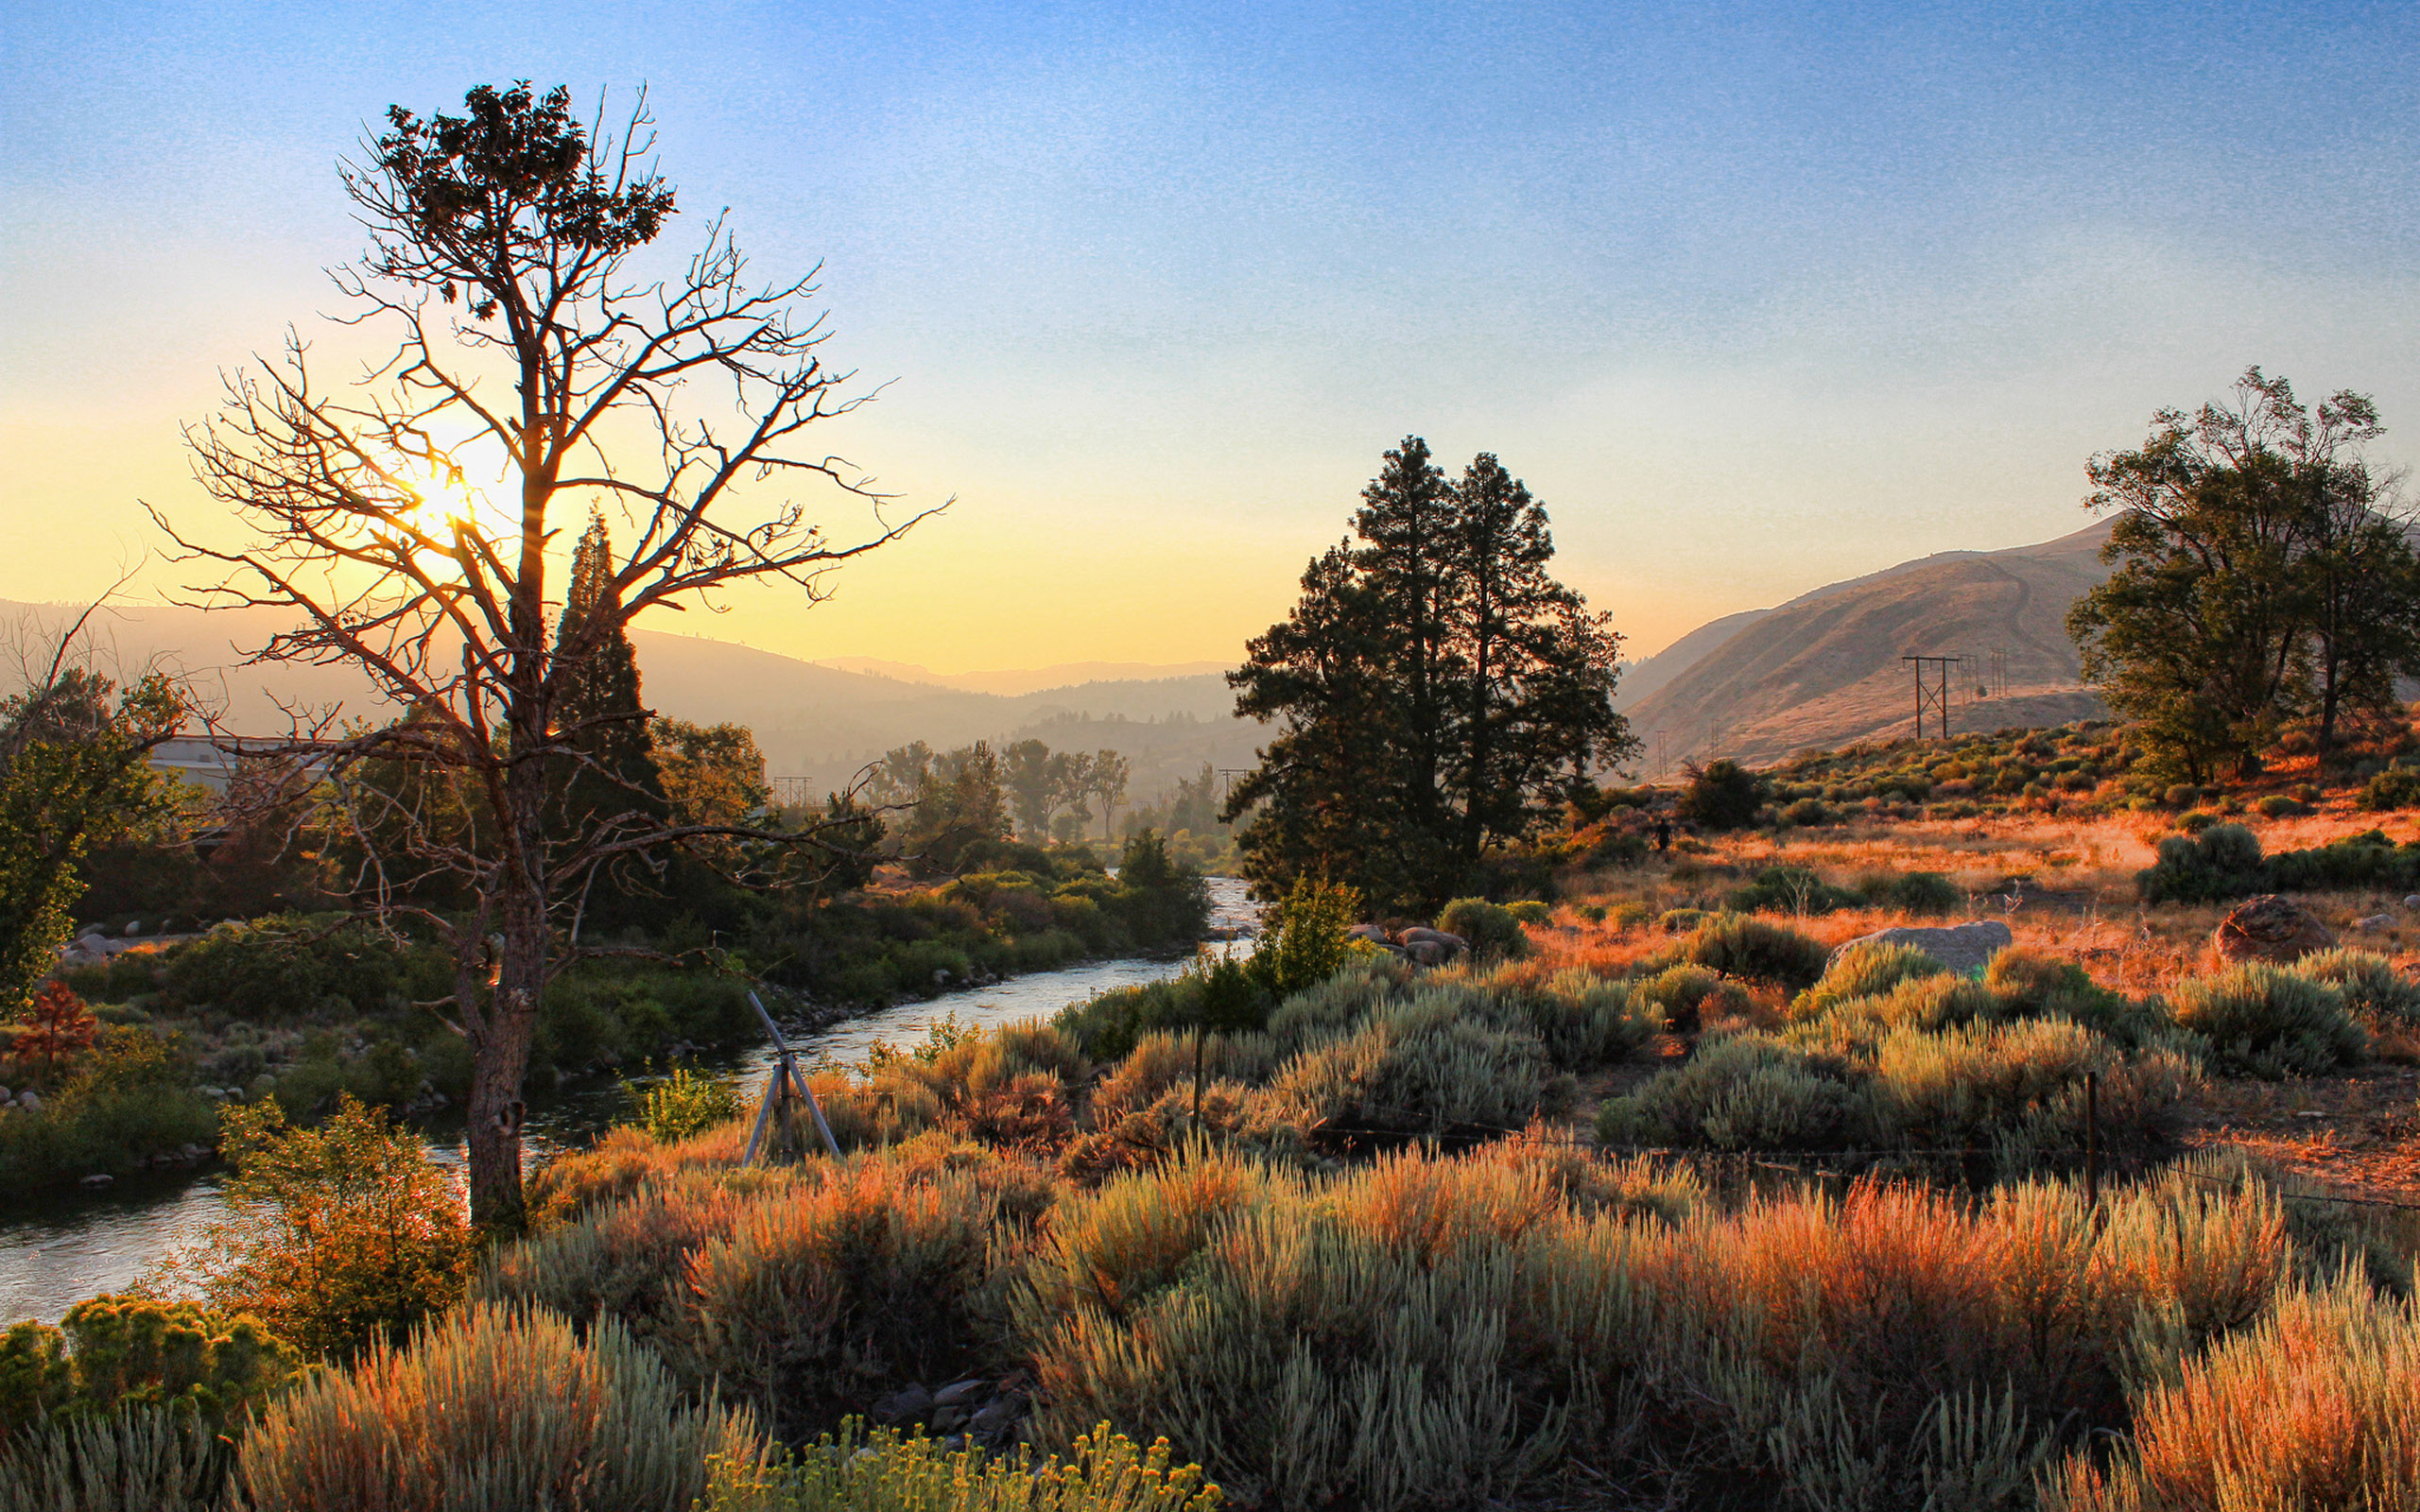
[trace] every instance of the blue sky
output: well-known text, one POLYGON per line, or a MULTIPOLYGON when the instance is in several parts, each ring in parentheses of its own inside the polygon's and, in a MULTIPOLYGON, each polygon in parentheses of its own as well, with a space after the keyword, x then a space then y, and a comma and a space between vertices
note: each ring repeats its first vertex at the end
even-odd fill
POLYGON ((208 410, 217 371, 337 304, 317 271, 358 249, 331 165, 389 101, 440 110, 487 79, 649 90, 684 245, 719 206, 769 276, 821 263, 838 358, 893 386, 833 442, 909 497, 961 502, 813 610, 751 597, 701 629, 804 655, 874 655, 959 668, 1084 658, 1223 659, 1285 609, 1304 558, 1339 533, 1381 449, 1415 430, 1450 458, 1495 450, 1549 503, 1571 579, 1651 649, 1706 618, 1936 549, 2018 544, 2080 527, 2084 456, 2138 438, 2153 408, 2214 397, 2245 364, 2378 397, 2401 459, 2420 421, 2419 8, 757 6, 73 6, 17 0, 0 26, 0 597, 50 598, 96 590, 151 543, 135 496, 192 511, 176 427, 208 410))

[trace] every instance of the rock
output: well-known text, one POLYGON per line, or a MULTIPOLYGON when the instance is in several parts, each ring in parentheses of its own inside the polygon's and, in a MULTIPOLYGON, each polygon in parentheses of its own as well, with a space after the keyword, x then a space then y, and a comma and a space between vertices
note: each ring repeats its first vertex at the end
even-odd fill
POLYGON ((936 1408, 960 1407, 990 1392, 990 1383, 980 1379, 966 1379, 947 1384, 935 1393, 931 1400, 936 1408))
POLYGON ((2403 905, 2408 909, 2420 910, 2420 894, 2407 895, 2403 900, 2403 905))
POLYGON ((995 1398, 974 1415, 967 1424, 968 1432, 978 1436, 990 1437, 1000 1434, 1011 1426, 1022 1414, 1024 1404, 1020 1400, 1011 1395, 1004 1394, 995 1398))
POLYGON ((4 1085, 0 1085, 0 1106, 5 1106, 11 1102, 13 1094, 10 1090, 4 1085))
POLYGON ((930 1416, 928 1426, 936 1433, 946 1433, 958 1429, 968 1420, 970 1414, 964 1406, 937 1407, 930 1416))
POLYGON ((1863 944, 1908 945, 1918 948, 1945 967, 1962 975, 1979 974, 1999 952, 2014 945, 2014 933, 2005 921, 1987 919, 1944 927, 1893 927, 1851 939, 1834 951, 1830 959, 1836 961, 1852 949, 1863 944))
POLYGON ((1425 967, 1441 966, 1451 960, 1455 954, 1450 949, 1437 942, 1426 940, 1407 942, 1400 949, 1413 963, 1425 967))
POLYGON ((81 1177, 81 1185, 87 1188, 98 1189, 112 1185, 114 1177, 106 1173, 94 1173, 81 1177))
POLYGON ((952 973, 946 969, 936 969, 933 973, 932 979, 936 988, 945 988, 951 979, 952 973))
POLYGON ((141 921, 138 919, 128 922, 123 931, 124 937, 134 937, 139 936, 142 931, 141 921))
POLYGON ((2309 912, 2287 899, 2273 895, 2261 895, 2248 900, 2235 907, 2215 930, 2211 940, 2220 956, 2230 961, 2264 960, 2284 964, 2335 945, 2335 936, 2309 912))
POLYGON ((27 1111, 39 1111, 43 1105, 43 1101, 38 1092, 30 1088, 17 1094, 17 1106, 27 1111))
POLYGON ((1456 952, 1467 950, 1468 942, 1458 935, 1422 926, 1409 926, 1399 932, 1395 938, 1397 942, 1408 946, 1417 943, 1437 943, 1456 952))
POLYGON ((873 1415, 877 1421, 887 1423, 919 1420, 932 1407, 933 1397, 921 1383, 911 1383, 901 1391, 874 1405, 873 1415))
POLYGON ((1384 946, 1391 942, 1384 928, 1374 924, 1363 923, 1352 926, 1345 931, 1346 937, 1384 946))
POLYGON ((2391 915, 2380 914, 2358 919, 2355 922, 2355 928, 2367 932, 2384 931, 2394 926, 2394 921, 2391 915))
POLYGON ((180 1158, 187 1163, 198 1162, 203 1159, 207 1152, 203 1147, 196 1143, 188 1143, 181 1147, 180 1158))

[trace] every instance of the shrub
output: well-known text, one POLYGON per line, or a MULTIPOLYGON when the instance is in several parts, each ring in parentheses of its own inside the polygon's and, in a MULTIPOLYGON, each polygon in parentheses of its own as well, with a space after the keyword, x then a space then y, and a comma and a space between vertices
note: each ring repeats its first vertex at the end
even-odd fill
POLYGON ((207 1146, 216 1141, 218 1110, 191 1089, 188 1072, 167 1043, 142 1025, 103 1025, 95 1044, 63 1084, 38 1110, 19 1108, 0 1111, 0 1187, 23 1192, 96 1172, 120 1173, 132 1170, 155 1155, 176 1152, 189 1144, 207 1146))
POLYGON ((689 1321, 675 1349, 698 1381, 715 1381, 757 1406, 786 1438, 829 1430, 845 1415, 912 1381, 940 1381, 969 1364, 978 1336, 974 1310, 987 1272, 990 1228, 999 1200, 966 1172, 943 1170, 924 1180, 896 1159, 858 1157, 744 1208, 728 1233, 710 1238, 686 1265, 689 1321))
POLYGON ((1709 916, 1705 910, 1688 907, 1683 907, 1665 911, 1654 919, 1655 927, 1666 934, 1688 934, 1699 928, 1709 916))
POLYGON ((440 982, 445 969, 435 954, 357 926, 338 926, 290 914, 246 922, 222 923, 201 937, 165 952, 161 979, 170 1001, 183 1005, 211 1005, 251 1018, 288 1018, 306 1014, 333 996, 356 1010, 378 1009, 391 992, 428 999, 446 989, 422 990, 440 982))
POLYGON ((1478 898, 1461 898, 1448 902, 1436 919, 1436 929, 1464 938, 1475 957, 1512 959, 1527 955, 1530 942, 1519 919, 1508 909, 1478 898))
POLYGON ((1686 767, 1687 779, 1677 803, 1677 815, 1685 822, 1709 831, 1735 830, 1752 825, 1764 802, 1768 785, 1765 778, 1727 759, 1718 759, 1702 766, 1692 763, 1686 767))
POLYGON ((1685 959, 1729 976, 1768 982, 1793 989, 1809 987, 1823 976, 1829 954, 1822 944, 1792 930, 1747 915, 1725 913, 1713 916, 1694 931, 1683 952, 1685 959))
POLYGON ((10 1441, 0 1440, 0 1512, 220 1512, 232 1457, 225 1439, 190 1415, 160 1407, 134 1405, 107 1415, 71 1418, 45 1424, 10 1441))
POLYGON ((1221 1503, 1219 1487, 1205 1484, 1199 1466, 1174 1466, 1165 1437, 1144 1451, 1102 1422, 1088 1435, 1079 1435, 1065 1461, 1054 1455, 1036 1465, 1025 1452, 1007 1459, 883 1428, 867 1435, 860 1420, 849 1419, 836 1435, 827 1435, 791 1460, 769 1466, 717 1460, 700 1512, 1214 1512, 1221 1503))
POLYGON ((1876 906, 1895 907, 1915 915, 1945 915, 1960 909, 1966 897, 1946 876, 1937 872, 1918 871, 1862 882, 1859 888, 1876 906))
POLYGON ((2420 802, 2420 771, 2405 768, 2390 768, 2370 778, 2361 794, 2361 807, 2373 811, 2394 811, 2411 807, 2420 802))
POLYGON ((1493 988, 1510 998, 1557 1069, 1581 1073, 1627 1059, 1663 1029, 1666 1016, 1655 1004, 1642 999, 1625 984, 1606 981, 1577 968, 1561 971, 1533 987, 1493 988))
POLYGON ((1782 807, 1780 816, 1786 823, 1795 826, 1812 827, 1833 823, 1835 816, 1833 811, 1818 799, 1801 799, 1782 807))
POLYGON ((1904 980, 1947 974, 1947 969, 1920 948, 1910 945, 1867 941, 1851 946, 1828 962, 1820 980, 1791 1001, 1789 1015, 1796 1020, 1815 1019, 1840 1004, 1887 993, 1904 980))
POLYGON ((2253 962, 2186 983, 2177 989, 2172 1013, 2175 1022, 2205 1041, 2216 1065, 2229 1074, 2273 1078, 2324 1073, 2360 1062, 2367 1053, 2368 1037, 2347 1013, 2344 994, 2325 983, 2267 963, 2253 962))
POLYGON ((279 1389, 295 1371, 294 1352, 249 1315, 227 1316, 191 1302, 167 1303, 151 1297, 102 1296, 75 1304, 56 1329, 21 1321, 0 1335, 0 1439, 44 1418, 102 1418, 129 1406, 165 1407, 218 1424, 239 1416, 246 1406, 279 1389))
POLYGON ((1597 1130, 1599 1141, 1610 1145, 1690 1145, 1730 1150, 1842 1148, 1863 1139, 1870 1120, 1867 1100, 1843 1068, 1758 1033, 1729 1036, 1702 1046, 1686 1064, 1661 1073, 1626 1096, 1607 1100, 1599 1109, 1597 1130))
POLYGON ((226 1111, 225 1149, 236 1171, 227 1189, 230 1217, 211 1225, 180 1257, 180 1265, 212 1302, 226 1310, 251 1313, 308 1356, 347 1356, 374 1341, 391 1339, 458 1299, 470 1277, 477 1244, 454 1180, 435 1166, 415 1133, 348 1098, 320 1128, 289 1128, 274 1101, 226 1111))
POLYGON ((2185 1512, 2212 1507, 2340 1509, 2347 1512, 2406 1504, 2420 1478, 2420 1414, 2414 1411, 2415 1383, 2420 1383, 2420 1310, 2411 1298, 2385 1299, 2356 1275, 2348 1274, 2320 1287, 2289 1293, 2268 1317, 2184 1362, 2171 1379, 2153 1384, 2135 1407, 2134 1434, 2104 1470, 2081 1452, 2063 1465, 2046 1486, 2045 1506, 2056 1512, 2185 1512))
POLYGON ((1265 989, 1282 995, 1304 989, 1332 976, 1348 962, 1346 932, 1359 916, 1362 901, 1357 889, 1303 876, 1297 879, 1256 940, 1252 959, 1253 973, 1265 989))
POLYGON ((1739 913, 1768 911, 1802 915, 1823 914, 1856 905, 1863 901, 1858 895, 1825 884, 1816 873, 1805 868, 1778 867, 1764 868, 1753 883, 1725 895, 1724 909, 1739 913))
POLYGON ((1636 997, 1661 1010, 1672 1029, 1681 1033, 1695 1033, 1701 1028, 1704 1002, 1723 985, 1720 975, 1703 967, 1685 964, 1671 967, 1638 985, 1636 997))
POLYGON ((2366 1024, 2376 1028, 2395 1027, 2408 1029, 2420 1024, 2420 986, 2397 971, 2388 960, 2375 954, 2339 946, 2305 956, 2289 968, 2294 972, 2333 988, 2342 995, 2347 1010, 2366 1024))
POLYGON ((1341 1140, 1395 1139, 1428 1133, 1499 1131, 1525 1125, 1547 1091, 1550 1067, 1545 1051, 1533 1036, 1508 1032, 1465 1013, 1466 995, 1449 988, 1426 990, 1378 1009, 1352 1036, 1308 1052, 1280 1069, 1270 1088, 1276 1103, 1305 1132, 1341 1140))
POLYGON ((625 1083, 625 1093, 640 1126, 659 1142, 675 1143, 742 1116, 740 1097, 727 1083, 676 1064, 667 1076, 648 1087, 625 1083))
POLYGON ((2137 887, 2146 902, 2215 901, 2257 892, 2270 881, 2257 837, 2247 827, 2232 823, 2215 823, 2204 828, 2198 836, 2173 835, 2159 841, 2156 865, 2136 875, 2137 887))
POLYGON ((627 1508, 633 1512, 686 1512, 704 1490, 710 1454, 737 1467, 756 1463, 764 1451, 750 1417, 712 1401, 691 1405, 663 1364, 611 1318, 599 1320, 583 1342, 564 1321, 542 1312, 479 1303, 421 1327, 401 1348, 374 1340, 354 1367, 315 1373, 268 1407, 240 1446, 237 1480, 254 1512, 312 1512, 334 1507, 378 1508, 388 1512, 512 1512, 539 1506, 627 1508))
POLYGON ((2164 1017, 2154 1005, 2139 1003, 2096 983, 2081 966, 2026 947, 2014 947, 1997 953, 1987 966, 1981 982, 1998 998, 2000 1015, 2011 1018, 2038 1017, 2065 1018, 2109 1035, 2124 1045, 2142 1045, 2165 1024, 2164 1017))
POLYGON ((2253 806, 2255 812, 2266 818, 2278 818, 2307 816, 2313 811, 2308 804, 2284 794, 2271 794, 2258 799, 2253 806))

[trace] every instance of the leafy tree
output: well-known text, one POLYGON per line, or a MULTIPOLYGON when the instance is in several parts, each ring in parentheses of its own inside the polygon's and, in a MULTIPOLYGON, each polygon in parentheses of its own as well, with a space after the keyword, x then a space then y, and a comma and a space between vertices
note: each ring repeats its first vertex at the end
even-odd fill
POLYGON ((1104 749, 1094 752, 1083 768, 1081 793, 1100 799, 1104 826, 1103 840, 1111 839, 1111 821, 1115 805, 1124 801, 1131 772, 1130 765, 1124 756, 1115 750, 1104 749))
POLYGON ((2374 405, 2364 396, 2342 391, 2311 412, 2297 402, 2289 384, 2253 368, 2237 384, 2232 403, 2159 412, 2143 447, 2092 459, 2090 508, 2118 511, 2103 556, 2117 570, 2071 609, 2067 627, 2080 646, 2084 675, 2171 768, 2199 783, 2228 768, 2240 779, 2258 774, 2262 750, 2290 718, 2315 711, 2323 743, 2333 741, 2341 707, 2391 699, 2394 671, 2420 663, 2420 570, 2400 525, 2377 514, 2377 489, 2359 448, 2380 432, 2374 405))
POLYGON ((32 1068, 38 1061, 44 1083, 56 1076, 62 1061, 70 1060, 93 1044, 99 1023, 86 1004, 63 983, 54 979, 36 994, 9 1039, 8 1060, 14 1067, 32 1068))
POLYGON ((0 702, 0 1022, 21 1013, 73 931, 72 911, 85 886, 77 868, 89 850, 164 809, 169 791, 147 765, 149 753, 177 731, 186 713, 181 699, 163 677, 149 676, 119 694, 112 681, 65 662, 72 633, 27 688, 0 702))
POLYGON ((749 728, 733 723, 700 726, 675 719, 654 721, 658 766, 666 802, 677 825, 698 836, 691 848, 731 869, 740 865, 740 841, 771 800, 765 760, 749 728))
POLYGON ((1379 906, 1426 914, 1472 881, 1488 850, 1530 833, 1566 787, 1634 748, 1626 723, 1612 708, 1620 637, 1547 571, 1553 550, 1545 509, 1492 455, 1481 455, 1450 485, 1431 463, 1426 444, 1414 437, 1388 455, 1347 539, 1312 562, 1290 617, 1252 643, 1246 665, 1231 676, 1239 713, 1281 726, 1253 771, 1230 794, 1225 818, 1251 817, 1237 837, 1257 887, 1273 896, 1305 874, 1348 880, 1379 906))
POLYGON ((676 214, 675 191, 655 173, 645 102, 617 129, 577 120, 567 89, 537 94, 525 83, 470 90, 458 115, 391 109, 365 156, 340 171, 372 246, 337 282, 354 305, 347 322, 394 329, 397 350, 342 392, 319 376, 297 335, 281 360, 233 374, 219 416, 189 433, 200 481, 251 536, 235 545, 159 521, 190 560, 209 564, 203 602, 269 609, 293 625, 258 650, 260 660, 349 664, 413 720, 349 732, 319 751, 329 779, 350 807, 389 811, 358 832, 400 848, 414 871, 451 870, 456 899, 418 917, 455 956, 454 1015, 472 1053, 467 1130, 473 1205, 483 1226, 509 1230, 522 1222, 521 1093, 546 983, 579 953, 568 934, 591 873, 691 842, 814 848, 816 832, 631 821, 562 833, 552 780, 596 724, 562 718, 583 684, 612 662, 605 643, 640 615, 755 579, 781 581, 813 604, 838 565, 897 540, 924 515, 885 517, 873 491, 806 437, 811 427, 863 402, 821 358, 828 332, 797 309, 815 291, 805 280, 758 287, 717 216, 685 266, 633 268, 676 214), (621 510, 631 529, 567 641, 548 610, 550 554, 567 510, 621 510), (473 821, 448 840, 422 832, 413 807, 383 804, 386 786, 351 781, 371 761, 443 773, 473 821), (822 481, 873 514, 854 541, 824 531, 795 490, 822 481))
POLYGON ((1029 739, 1010 745, 1001 754, 1002 782, 1012 805, 1021 837, 1033 845, 1046 842, 1053 837, 1054 820, 1061 809, 1072 804, 1080 807, 1093 775, 1091 760, 1080 753, 1055 752, 1040 739, 1029 739))
POLYGON ((1354 888, 1302 875, 1279 902, 1255 944, 1251 962, 1253 976, 1271 993, 1281 998, 1322 983, 1341 970, 1350 958, 1349 929, 1360 915, 1363 900, 1354 888))
POLYGON ((227 1109, 222 1125, 222 1152, 235 1168, 227 1189, 230 1216, 209 1226, 178 1261, 180 1275, 195 1281, 209 1301, 225 1311, 250 1313, 309 1356, 350 1357, 378 1338, 398 1343, 413 1324, 453 1306, 467 1286, 480 1241, 463 1212, 460 1190, 431 1161, 417 1134, 345 1094, 333 1114, 316 1128, 290 1127, 275 1100, 227 1109))

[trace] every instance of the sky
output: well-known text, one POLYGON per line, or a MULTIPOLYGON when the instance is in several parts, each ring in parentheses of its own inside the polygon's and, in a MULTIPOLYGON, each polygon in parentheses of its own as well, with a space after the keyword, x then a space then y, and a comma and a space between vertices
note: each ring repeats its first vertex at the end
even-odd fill
MULTIPOLYGON (((718 209, 763 276, 818 275, 831 357, 881 393, 823 440, 907 504, 951 507, 835 577, 828 602, 752 590, 660 626, 811 658, 876 657, 950 671, 1076 662, 1229 660, 1291 604, 1306 559, 1339 538, 1385 449, 1418 433, 1452 466, 1493 451, 1549 508, 1559 571, 1646 654, 1710 618, 1939 550, 2014 546, 2083 528, 2085 459, 2141 440, 2153 410, 2217 398, 2248 364, 2290 376, 2307 399, 2349 387, 2377 397, 2390 465, 2420 456, 2420 6, 899 4, 135 4, 13 0, 0 18, 0 599, 159 595, 180 582, 140 502, 203 527, 224 519, 190 478, 180 427, 211 413, 221 377, 296 330, 337 359, 365 352, 324 272, 362 250, 334 167, 392 101, 428 114, 479 83, 526 78, 623 103, 644 83, 680 207, 663 245, 688 249, 718 209)), ((839 535, 865 523, 851 500, 808 498, 839 535)))

